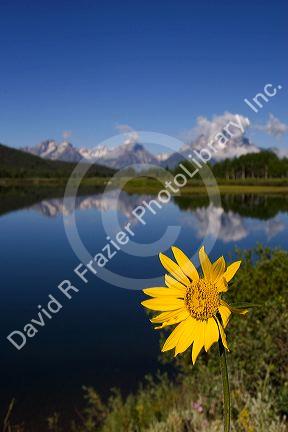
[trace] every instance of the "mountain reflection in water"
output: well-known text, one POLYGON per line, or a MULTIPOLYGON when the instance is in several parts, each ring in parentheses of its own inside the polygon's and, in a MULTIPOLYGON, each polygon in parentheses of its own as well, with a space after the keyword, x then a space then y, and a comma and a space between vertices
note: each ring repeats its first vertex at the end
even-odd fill
MULTIPOLYGON (((181 221, 183 225, 191 225, 196 229, 198 238, 218 232, 219 239, 226 243, 241 240, 248 236, 250 232, 258 230, 262 227, 266 234, 269 240, 285 229, 285 223, 277 218, 279 214, 288 211, 288 196, 258 195, 249 195, 245 194, 233 195, 229 194, 222 197, 222 206, 217 207, 204 196, 178 197, 173 199, 173 203, 177 205, 183 214, 181 221), (249 226, 245 222, 245 218, 255 219, 255 223, 249 226)), ((84 211, 90 209, 94 209, 102 212, 117 211, 129 220, 133 222, 134 217, 132 211, 144 201, 148 202, 154 198, 150 195, 132 195, 122 192, 117 201, 116 192, 110 192, 104 196, 97 194, 89 196, 81 196, 76 198, 75 205, 75 210, 84 211)), ((70 215, 73 211, 73 200, 69 198, 65 206, 63 198, 56 198, 41 201, 29 208, 47 217, 56 217, 60 215, 70 215)))

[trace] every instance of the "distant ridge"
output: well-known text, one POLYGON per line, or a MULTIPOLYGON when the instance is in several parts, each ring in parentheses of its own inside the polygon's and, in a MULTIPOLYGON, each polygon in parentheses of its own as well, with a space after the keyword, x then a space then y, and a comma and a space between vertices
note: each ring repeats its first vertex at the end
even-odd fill
MULTIPOLYGON (((20 150, 47 160, 77 163, 92 162, 113 169, 122 169, 134 164, 147 164, 159 166, 166 168, 173 169, 182 161, 191 159, 203 149, 207 148, 207 137, 200 135, 190 143, 184 145, 177 151, 157 154, 153 154, 146 149, 145 145, 135 142, 126 142, 114 148, 110 148, 106 146, 100 146, 92 148, 88 148, 82 147, 78 148, 69 142, 65 141, 58 143, 54 140, 46 140, 33 147, 26 147, 20 150)), ((264 150, 254 144, 246 137, 240 134, 231 140, 224 149, 218 148, 216 153, 211 152, 212 157, 211 164, 227 159, 233 159, 247 154, 258 153, 264 150)), ((286 156, 288 154, 276 148, 271 149, 279 158, 286 156)))

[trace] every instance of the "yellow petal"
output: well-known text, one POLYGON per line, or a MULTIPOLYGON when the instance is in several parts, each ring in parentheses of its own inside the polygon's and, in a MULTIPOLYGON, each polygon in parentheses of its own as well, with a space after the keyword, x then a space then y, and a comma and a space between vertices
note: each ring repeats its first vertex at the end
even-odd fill
POLYGON ((225 333, 223 328, 221 324, 217 318, 215 316, 215 320, 216 319, 220 334, 222 342, 225 348, 229 351, 229 349, 225 333))
POLYGON ((186 319, 184 328, 182 333, 179 339, 175 349, 175 356, 180 353, 184 352, 193 342, 195 335, 195 330, 197 325, 197 321, 193 318, 190 315, 190 317, 186 319))
POLYGON ((219 340, 219 330, 216 322, 214 318, 209 318, 206 324, 205 331, 205 348, 206 352, 208 351, 213 344, 219 340))
POLYGON ((163 328, 168 326, 177 324, 189 318, 190 314, 187 310, 184 310, 175 316, 168 319, 163 322, 161 326, 157 327, 154 328, 157 329, 163 328))
POLYGON ((232 279, 239 268, 241 264, 241 261, 235 261, 237 262, 233 262, 232 264, 228 266, 226 271, 225 272, 223 276, 224 276, 227 282, 228 282, 232 279))
POLYGON ((224 329, 226 327, 229 321, 231 315, 231 311, 227 305, 222 302, 218 309, 221 316, 222 321, 224 329))
POLYGON ((178 280, 186 285, 187 285, 191 282, 189 280, 182 271, 181 268, 168 257, 160 252, 159 257, 161 262, 163 266, 168 272, 178 280))
POLYGON ((176 346, 181 335, 183 331, 183 329, 185 325, 185 321, 182 321, 173 331, 168 338, 165 343, 162 349, 162 353, 163 352, 173 349, 176 346))
POLYGON ((167 274, 165 274, 165 281, 166 285, 170 288, 176 288, 183 291, 185 294, 187 290, 187 287, 175 279, 171 276, 167 274))
POLYGON ((204 246, 202 246, 199 251, 199 259, 202 269, 204 278, 208 280, 211 280, 212 270, 212 265, 210 260, 207 254, 206 254, 204 246))
POLYGON ((166 297, 163 297, 159 298, 155 298, 144 301, 140 303, 147 308, 152 310, 159 311, 170 311, 175 310, 180 308, 184 306, 184 301, 176 298, 166 297))
POLYGON ((173 296, 177 298, 178 297, 182 297, 182 299, 184 295, 183 290, 180 290, 176 288, 158 287, 154 287, 152 288, 144 289, 143 292, 147 295, 151 296, 152 297, 173 296))
POLYGON ((226 265, 225 260, 223 256, 221 256, 218 260, 213 263, 212 276, 213 281, 215 282, 220 278, 222 277, 225 271, 226 265))
POLYGON ((174 246, 173 248, 172 246, 172 251, 176 260, 178 264, 181 268, 184 273, 192 280, 195 281, 199 280, 199 276, 198 272, 196 268, 189 258, 178 248, 174 246))
POLYGON ((204 321, 197 321, 197 322, 195 330, 195 336, 192 351, 192 361, 194 365, 200 352, 204 345, 205 341, 205 325, 206 325, 204 321))
POLYGON ((226 280, 223 275, 223 277, 221 277, 216 283, 216 287, 217 285, 218 292, 227 292, 228 290, 228 284, 226 280))
POLYGON ((163 312, 158 315, 154 317, 150 320, 153 323, 161 323, 166 321, 169 319, 176 317, 179 313, 187 310, 186 307, 182 307, 182 308, 175 310, 167 312, 163 312))

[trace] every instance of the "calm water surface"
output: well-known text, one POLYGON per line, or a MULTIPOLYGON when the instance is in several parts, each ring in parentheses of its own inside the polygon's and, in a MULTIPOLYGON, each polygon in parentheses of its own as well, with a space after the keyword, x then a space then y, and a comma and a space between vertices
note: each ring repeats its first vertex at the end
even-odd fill
MULTIPOLYGON (((1 251, 1 355, 0 359, 1 381, 1 405, 2 413, 12 396, 17 399, 16 416, 27 419, 39 415, 43 416, 54 411, 60 411, 69 406, 72 410, 81 403, 81 385, 93 385, 105 398, 111 387, 120 386, 124 392, 135 388, 144 375, 157 370, 159 350, 157 333, 153 331, 142 308, 139 304, 143 296, 140 292, 118 288, 89 275, 89 285, 78 284, 81 288, 71 301, 66 301, 62 310, 49 321, 22 350, 18 351, 6 340, 7 334, 16 329, 22 330, 24 325, 37 316, 37 304, 47 305, 47 294, 58 295, 57 284, 64 279, 72 277, 73 269, 79 262, 71 248, 66 237, 63 224, 63 214, 68 214, 72 211, 69 205, 64 208, 62 199, 43 200, 29 207, 19 208, 13 203, 13 211, 9 211, 5 199, 1 201, 0 233, 1 251)), ((215 232, 220 232, 211 253, 212 259, 221 254, 233 257, 235 246, 242 249, 251 248, 260 242, 266 246, 288 248, 288 196, 230 195, 223 197, 222 206, 216 207, 200 197, 178 198, 164 207, 156 216, 150 215, 145 226, 132 220, 135 242, 148 243, 157 241, 164 233, 167 225, 180 225, 181 229, 176 243, 188 253, 194 252, 199 246, 204 236, 211 242, 215 232)), ((113 193, 101 201, 101 194, 78 197, 76 213, 77 226, 83 242, 92 254, 101 249, 106 242, 101 220, 101 212, 109 222, 117 212, 121 224, 129 221, 132 210, 146 197, 122 193, 120 202, 116 206, 113 193)), ((141 258, 119 252, 109 264, 109 269, 121 275, 138 278, 149 278, 158 276, 162 270, 156 256, 141 258)))

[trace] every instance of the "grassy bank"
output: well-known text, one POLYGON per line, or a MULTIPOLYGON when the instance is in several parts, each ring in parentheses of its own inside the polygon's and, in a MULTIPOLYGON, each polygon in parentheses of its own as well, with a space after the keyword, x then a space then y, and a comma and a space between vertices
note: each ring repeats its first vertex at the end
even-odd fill
MULTIPOLYGON (((210 191, 218 191, 222 194, 233 193, 231 194, 244 193, 266 193, 268 194, 279 193, 288 194, 288 182, 282 180, 262 181, 242 181, 238 182, 232 181, 224 181, 220 179, 217 182, 217 187, 210 186, 210 191)), ((124 185, 124 191, 131 193, 148 193, 155 194, 165 187, 165 181, 162 183, 154 179, 146 178, 135 178, 124 185)), ((206 187, 204 186, 202 181, 193 181, 189 180, 187 185, 181 188, 181 195, 204 194, 206 193, 206 187)))
MULTIPOLYGON (((274 193, 279 193, 288 194, 288 180, 278 179, 265 180, 257 179, 253 179, 242 181, 227 181, 219 179, 217 182, 220 193, 265 193, 269 194, 274 193)), ((24 187, 33 189, 38 188, 60 189, 64 191, 68 178, 58 178, 0 178, 0 191, 9 189, 20 190, 24 187)), ((155 194, 165 187, 159 181, 154 179, 141 177, 135 178, 126 183, 125 177, 121 180, 125 191, 131 193, 146 193, 155 194)), ((121 182, 117 181, 112 182, 106 177, 93 177, 85 178, 81 183, 80 190, 84 190, 89 188, 92 192, 94 187, 103 187, 109 184, 114 187, 119 187, 121 182)), ((189 181, 185 187, 181 188, 181 195, 200 194, 206 193, 206 189, 201 181, 189 181)))
MULTIPOLYGON (((61 188, 65 189, 68 179, 67 177, 49 178, 30 178, 0 178, 0 188, 10 189, 14 188, 15 189, 25 187, 38 188, 36 187, 55 188, 61 188)), ((81 186, 105 186, 109 182, 109 178, 105 177, 94 177, 90 178, 87 178, 82 181, 81 186)))
MULTIPOLYGON (((231 350, 228 357, 232 397, 232 432, 287 432, 288 398, 288 375, 287 354, 288 332, 288 283, 287 279, 288 263, 288 252, 280 250, 270 251, 260 247, 256 250, 244 252, 241 257, 243 261, 239 272, 225 297, 230 303, 253 302, 261 305, 250 311, 247 317, 233 316, 227 330, 228 340, 231 350)), ((222 432, 222 395, 217 346, 213 346, 208 354, 202 353, 195 366, 191 365, 191 353, 187 352, 175 359, 169 352, 161 355, 162 361, 173 365, 175 369, 174 379, 165 375, 147 378, 136 393, 124 398, 118 390, 112 392, 109 401, 104 404, 95 390, 91 388, 85 389, 85 405, 83 409, 75 409, 75 417, 64 426, 62 420, 66 413, 53 413, 43 424, 40 429, 15 425, 12 411, 6 431, 15 432, 37 431, 65 432, 222 432)), ((161 345, 166 334, 159 333, 161 345)), ((138 347, 126 347, 131 350, 138 347)))

